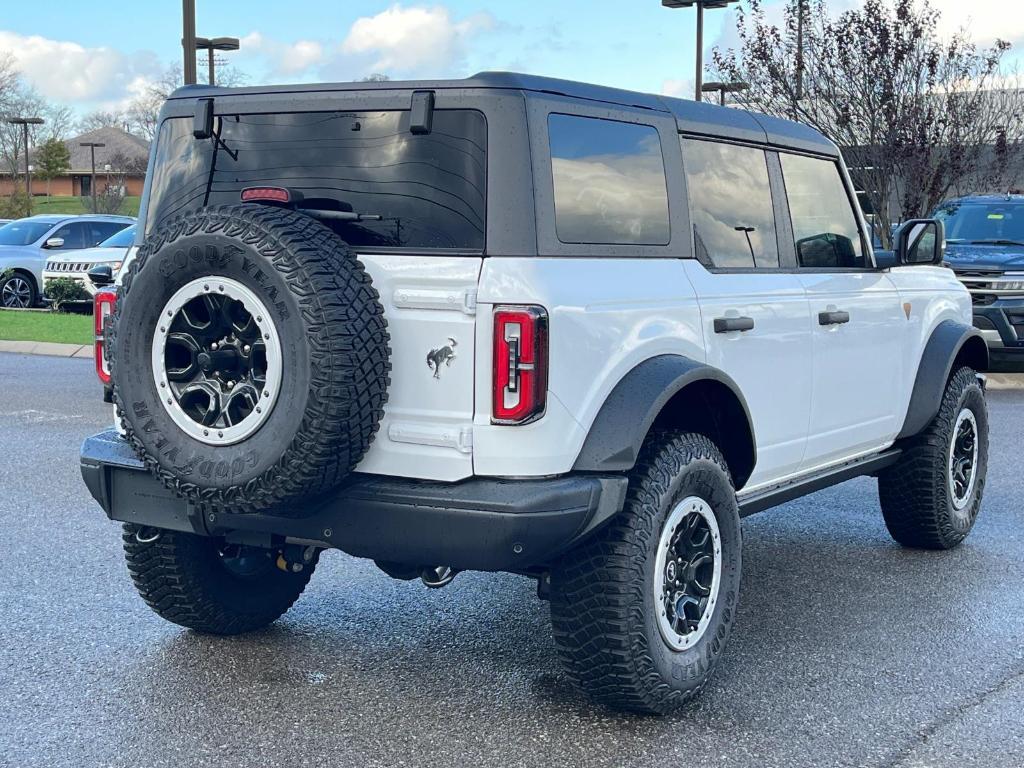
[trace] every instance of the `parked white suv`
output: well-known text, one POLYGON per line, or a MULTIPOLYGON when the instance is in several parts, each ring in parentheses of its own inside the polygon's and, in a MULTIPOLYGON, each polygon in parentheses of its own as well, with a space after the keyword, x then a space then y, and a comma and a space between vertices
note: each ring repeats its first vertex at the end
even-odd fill
MULTIPOLYGON (((93 247, 63 255, 54 256, 47 260, 43 273, 44 299, 49 298, 46 294, 46 285, 52 280, 64 278, 72 280, 82 287, 83 300, 90 305, 98 288, 89 277, 89 271, 97 267, 107 267, 110 271, 110 275, 116 275, 134 243, 136 235, 136 227, 132 225, 122 229, 93 247)), ((65 305, 76 301, 64 301, 65 305)))
POLYGON ((942 264, 943 232, 938 221, 911 221, 898 232, 896 253, 874 255, 841 157, 833 144, 806 126, 712 105, 509 73, 484 73, 468 80, 177 91, 164 107, 140 217, 137 254, 121 274, 119 292, 98 294, 98 317, 113 308, 99 370, 110 368, 119 427, 85 441, 82 476, 110 518, 122 521, 129 569, 143 598, 164 618, 215 635, 244 632, 274 621, 298 598, 324 548, 373 559, 389 575, 442 587, 460 570, 512 571, 537 579, 540 596, 550 599, 556 645, 570 676, 599 702, 635 711, 666 712, 699 692, 723 652, 740 596, 741 517, 859 475, 877 475, 883 516, 895 540, 906 546, 946 550, 964 540, 979 513, 987 466, 988 428, 982 376, 988 360, 966 290, 942 264))

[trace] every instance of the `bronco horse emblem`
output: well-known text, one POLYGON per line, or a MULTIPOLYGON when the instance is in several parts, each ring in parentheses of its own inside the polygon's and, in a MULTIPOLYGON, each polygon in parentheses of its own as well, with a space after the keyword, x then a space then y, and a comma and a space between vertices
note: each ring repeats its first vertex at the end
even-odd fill
POLYGON ((455 350, 457 343, 456 339, 452 337, 448 337, 448 344, 439 348, 430 350, 426 358, 427 365, 433 372, 433 379, 440 379, 441 364, 450 367, 451 363, 457 356, 455 350))

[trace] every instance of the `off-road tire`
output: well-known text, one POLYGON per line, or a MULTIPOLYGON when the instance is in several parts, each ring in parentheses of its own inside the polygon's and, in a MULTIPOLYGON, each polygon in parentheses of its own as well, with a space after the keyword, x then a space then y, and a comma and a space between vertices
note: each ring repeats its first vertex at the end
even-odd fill
POLYGON ((379 295, 355 253, 329 229, 313 219, 293 211, 251 204, 207 208, 171 221, 150 234, 125 275, 106 346, 113 377, 113 399, 129 442, 149 469, 169 489, 192 502, 227 512, 271 511, 282 516, 300 516, 308 509, 302 502, 336 487, 364 456, 378 428, 390 383, 389 338, 379 295), (281 341, 283 376, 275 403, 256 432, 233 445, 209 445, 184 431, 165 410, 150 360, 155 330, 161 322, 162 310, 178 288, 205 276, 230 278, 256 294, 265 305, 281 341))
POLYGON ((953 373, 947 384, 938 413, 922 432, 906 441, 899 461, 882 472, 878 479, 879 497, 885 523, 893 539, 904 547, 937 550, 946 550, 957 546, 968 536, 976 520, 982 500, 986 476, 988 452, 988 426, 986 401, 975 372, 967 367, 961 367, 953 373), (947 463, 955 424, 959 414, 965 407, 973 412, 978 431, 978 445, 977 476, 969 503, 959 512, 953 507, 947 463))
POLYGON ((241 576, 231 572, 220 560, 220 540, 177 531, 160 530, 125 523, 123 531, 124 550, 130 575, 140 595, 157 614, 170 622, 201 632, 222 635, 234 635, 259 629, 273 622, 288 610, 304 590, 315 568, 316 558, 298 573, 282 570, 275 565, 276 552, 267 551, 267 566, 257 574, 241 576))
POLYGON ((735 493, 728 467, 719 449, 707 437, 697 434, 664 433, 650 437, 633 471, 624 509, 604 528, 562 559, 551 571, 550 609, 557 652, 572 681, 594 700, 612 708, 642 713, 663 714, 684 704, 700 692, 724 650, 739 598, 742 539, 735 493), (710 504, 720 529, 722 545, 722 582, 708 629, 692 647, 679 651, 668 646, 659 630, 653 585, 656 551, 662 527, 678 501, 696 495, 710 504))

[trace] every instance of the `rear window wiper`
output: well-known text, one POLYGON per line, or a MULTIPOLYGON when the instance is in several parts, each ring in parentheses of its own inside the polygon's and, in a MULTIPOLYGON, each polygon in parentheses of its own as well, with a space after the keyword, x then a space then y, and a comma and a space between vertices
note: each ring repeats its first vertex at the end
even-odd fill
POLYGON ((354 222, 371 221, 381 221, 384 217, 380 214, 367 214, 350 211, 342 211, 318 208, 297 207, 296 210, 318 219, 348 221, 354 222))
POLYGON ((1016 246, 1020 246, 1024 247, 1024 242, 1008 239, 982 239, 980 240, 972 240, 971 244, 997 245, 1016 246))

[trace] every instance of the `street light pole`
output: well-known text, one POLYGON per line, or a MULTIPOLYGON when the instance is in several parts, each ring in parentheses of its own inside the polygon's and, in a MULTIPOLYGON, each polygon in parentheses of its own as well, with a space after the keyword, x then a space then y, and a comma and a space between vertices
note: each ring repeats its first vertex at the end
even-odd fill
POLYGON ((697 7, 696 42, 695 97, 696 101, 702 101, 703 59, 703 32, 704 4, 698 1, 697 7))
POLYGON ((695 100, 699 102, 702 98, 704 30, 704 9, 726 8, 729 4, 739 0, 662 0, 662 6, 671 9, 697 7, 696 44, 695 100))
POLYGON ((11 117, 6 119, 8 124, 22 125, 26 192, 27 200, 27 214, 31 215, 32 198, 31 197, 31 181, 30 179, 31 167, 29 163, 29 139, 28 126, 43 124, 44 120, 38 117, 11 117))
POLYGON ((97 214, 96 193, 96 178, 95 155, 95 149, 105 147, 105 143, 95 142, 80 142, 80 146, 90 148, 91 158, 91 177, 90 188, 92 200, 92 212, 97 214))
POLYGON ((196 84, 197 80, 197 70, 195 53, 196 49, 195 14, 195 0, 183 0, 183 31, 182 44, 184 56, 184 65, 183 72, 185 85, 196 84))
POLYGON ((226 37, 209 38, 199 37, 195 39, 195 50, 208 50, 208 82, 211 86, 215 85, 215 51, 234 51, 240 49, 240 42, 238 38, 226 37))
POLYGON ((725 98, 727 93, 735 93, 744 91, 750 88, 750 84, 742 81, 732 81, 730 82, 711 82, 705 83, 702 87, 702 91, 706 93, 719 93, 720 97, 720 105, 725 107, 725 98))

